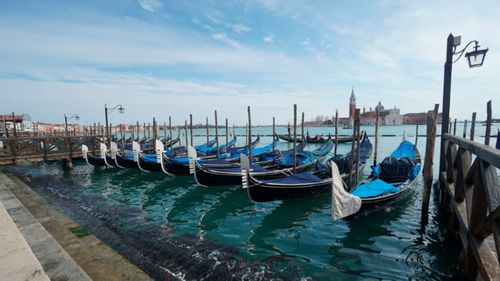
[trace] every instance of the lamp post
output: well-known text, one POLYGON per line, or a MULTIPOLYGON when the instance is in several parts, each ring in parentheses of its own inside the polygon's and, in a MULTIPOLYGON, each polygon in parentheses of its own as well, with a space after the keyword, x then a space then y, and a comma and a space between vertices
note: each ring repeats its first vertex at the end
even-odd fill
POLYGON ((70 120, 74 118, 77 122, 80 118, 78 114, 74 114, 69 117, 65 114, 64 113, 65 123, 65 136, 69 135, 68 134, 68 120, 70 120))
MULTIPOLYGON (((74 114, 68 117, 65 113, 64 115, 65 121, 65 135, 66 143, 68 147, 69 153, 69 160, 65 160, 68 162, 64 162, 65 164, 63 165, 68 165, 72 166, 71 162, 72 154, 72 145, 71 140, 72 139, 68 138, 68 120, 74 119, 78 121, 80 118, 78 114, 74 114)), ((68 166, 69 167, 64 166, 65 168, 65 170, 70 170, 73 168, 68 166)))
MULTIPOLYGON (((450 106, 451 86, 452 64, 456 62, 465 54, 470 68, 478 67, 482 66, 486 54, 489 49, 479 49, 478 41, 473 40, 466 44, 464 48, 457 52, 457 48, 461 43, 461 36, 454 36, 450 33, 447 39, 446 58, 444 69, 443 99, 442 125, 441 132, 441 156, 444 156, 444 134, 448 133, 449 127, 450 106), (473 50, 466 53, 466 49, 473 44, 474 44, 473 50), (458 56, 454 61, 453 59, 454 54, 458 56)), ((445 161, 444 157, 440 157, 440 172, 443 172, 445 161)))
POLYGON ((113 111, 117 109, 120 114, 124 113, 125 108, 123 108, 120 104, 115 106, 109 109, 105 103, 105 114, 106 128, 107 144, 109 148, 111 144, 111 143, 109 127, 108 120, 108 113, 112 113, 113 111))

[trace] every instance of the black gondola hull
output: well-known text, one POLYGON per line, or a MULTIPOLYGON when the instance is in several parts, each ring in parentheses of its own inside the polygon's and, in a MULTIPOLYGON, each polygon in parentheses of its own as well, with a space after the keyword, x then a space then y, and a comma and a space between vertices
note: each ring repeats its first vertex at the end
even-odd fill
POLYGON ((282 200, 306 196, 311 196, 323 193, 331 189, 331 181, 325 181, 324 183, 318 184, 302 185, 299 187, 289 187, 285 188, 281 187, 273 187, 264 185, 256 184, 249 183, 250 185, 247 190, 249 198, 254 202, 266 202, 278 200, 282 200))
POLYGON ((89 164, 90 164, 97 167, 105 167, 107 166, 103 158, 98 157, 90 155, 87 155, 87 159, 89 164))
POLYGON ((126 168, 138 168, 137 163, 132 159, 126 158, 122 156, 118 155, 116 156, 116 160, 119 166, 126 168))
POLYGON ((189 164, 185 164, 175 163, 169 161, 165 161, 167 162, 164 162, 164 167, 168 173, 175 175, 189 175, 190 173, 189 168, 189 164))
MULTIPOLYGON (((195 174, 196 180, 198 184, 206 186, 217 186, 238 185, 242 185, 242 176, 241 171, 237 172, 225 172, 218 170, 208 169, 202 168, 196 163, 195 174)), ((282 172, 285 170, 270 170, 269 172, 261 173, 258 172, 253 174, 254 177, 262 180, 266 179, 270 179, 281 178, 286 176, 291 172, 291 168, 287 168, 288 172, 282 172)), ((296 168, 296 172, 301 172, 306 171, 311 169, 315 166, 311 163, 300 166, 296 168)))

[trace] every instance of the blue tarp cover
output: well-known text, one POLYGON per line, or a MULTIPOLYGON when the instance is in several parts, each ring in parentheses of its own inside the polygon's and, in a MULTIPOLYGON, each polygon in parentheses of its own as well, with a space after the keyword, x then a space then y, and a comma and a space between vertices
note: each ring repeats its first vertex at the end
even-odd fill
POLYGON ((320 178, 314 175, 310 172, 302 172, 304 173, 295 174, 282 178, 266 180, 261 181, 264 183, 271 184, 303 184, 320 182, 321 180, 320 178))
MULTIPOLYGON (((198 151, 204 153, 215 151, 217 151, 217 147, 200 147, 202 148, 197 148, 198 151)), ((235 144, 237 140, 235 136, 232 140, 227 143, 228 146, 235 144)), ((221 144, 223 145, 219 145, 219 150, 221 150, 226 147, 226 144, 221 144)))
POLYGON ((407 157, 413 159, 417 158, 416 157, 415 152, 415 148, 413 144, 409 141, 403 141, 398 147, 391 155, 391 157, 396 158, 400 158, 407 157))
POLYGON ((361 185, 356 188, 352 193, 352 194, 361 198, 365 198, 379 196, 388 193, 392 193, 399 192, 398 188, 387 183, 382 180, 378 179, 369 182, 361 185))
POLYGON ((197 150, 201 150, 201 149, 213 146, 216 142, 216 139, 215 138, 211 140, 207 143, 202 144, 194 146, 195 149, 197 150))

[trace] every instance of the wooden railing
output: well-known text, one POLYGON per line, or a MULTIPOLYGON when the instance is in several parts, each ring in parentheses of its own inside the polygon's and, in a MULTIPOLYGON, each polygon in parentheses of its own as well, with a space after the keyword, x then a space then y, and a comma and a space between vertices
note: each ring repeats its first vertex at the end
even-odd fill
POLYGON ((439 177, 440 193, 440 203, 442 207, 450 211, 452 215, 450 225, 459 237, 463 248, 460 258, 460 267, 464 269, 464 273, 471 279, 494 280, 500 279, 500 186, 498 172, 500 165, 500 150, 459 137, 449 134, 444 134, 444 150, 445 155, 441 155, 446 161, 441 169, 439 177))
POLYGON ((81 157, 81 145, 86 144, 92 152, 99 149, 99 143, 103 138, 99 136, 32 136, 30 137, 4 138, 0 138, 2 145, 0 149, 0 164, 11 164, 20 162, 33 161, 56 160, 66 158, 74 158, 81 157))

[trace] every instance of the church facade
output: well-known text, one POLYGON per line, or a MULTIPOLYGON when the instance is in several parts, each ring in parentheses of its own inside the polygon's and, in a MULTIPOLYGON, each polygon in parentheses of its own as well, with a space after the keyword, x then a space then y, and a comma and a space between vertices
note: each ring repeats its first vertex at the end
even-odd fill
MULTIPOLYGON (((371 106, 367 112, 364 107, 360 115, 360 121, 361 125, 375 125, 376 119, 376 113, 378 110, 379 116, 379 125, 403 125, 403 117, 400 113, 400 109, 395 106, 386 110, 379 100, 379 102, 373 110, 371 106)), ((339 121, 345 121, 341 123, 346 123, 347 120, 351 125, 354 118, 356 107, 356 98, 354 93, 354 89, 352 89, 350 98, 349 103, 349 118, 341 118, 345 120, 341 120, 339 117, 339 121)))

